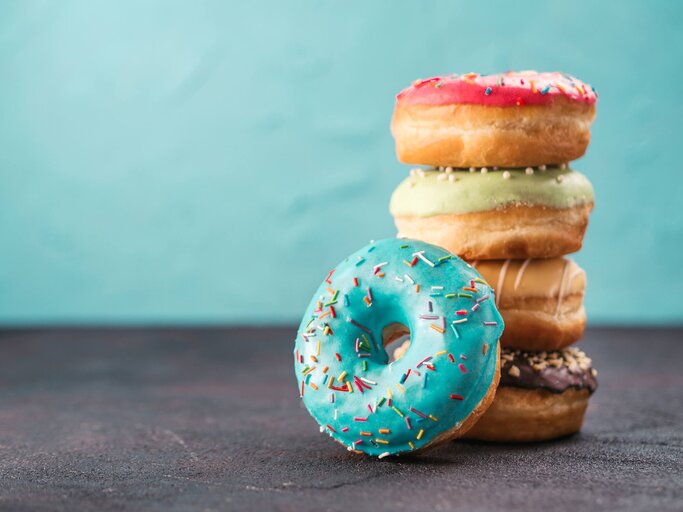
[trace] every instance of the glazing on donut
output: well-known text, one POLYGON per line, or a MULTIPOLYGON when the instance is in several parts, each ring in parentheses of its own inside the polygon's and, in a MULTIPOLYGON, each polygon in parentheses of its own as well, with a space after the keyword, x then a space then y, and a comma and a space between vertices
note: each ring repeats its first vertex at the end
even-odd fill
POLYGON ((574 77, 560 72, 549 72, 523 71, 519 72, 507 71, 509 72, 486 75, 471 73, 460 75, 455 74, 418 80, 397 95, 397 103, 402 104, 440 105, 453 104, 465 104, 508 107, 518 107, 536 105, 550 105, 560 98, 582 104, 592 105, 596 103, 597 95, 594 88, 574 77))
POLYGON ((592 366, 592 360, 581 350, 575 347, 571 347, 556 351, 527 351, 504 349, 501 354, 501 386, 513 387, 529 389, 542 389, 555 393, 561 393, 570 388, 578 390, 587 390, 591 395, 597 388, 597 372, 592 366))

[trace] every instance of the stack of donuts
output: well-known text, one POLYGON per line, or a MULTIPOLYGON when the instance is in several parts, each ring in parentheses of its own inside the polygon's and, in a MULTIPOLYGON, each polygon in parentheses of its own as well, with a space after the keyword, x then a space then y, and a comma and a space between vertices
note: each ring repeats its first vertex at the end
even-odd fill
POLYGON ((391 127, 399 161, 424 167, 413 169, 392 195, 390 207, 400 237, 419 240, 445 248, 470 263, 495 290, 495 302, 505 324, 501 340, 500 383, 492 405, 466 435, 471 438, 494 441, 543 441, 579 431, 589 399, 597 385, 590 358, 572 345, 582 337, 586 320, 583 301, 586 284, 585 272, 566 255, 580 250, 594 200, 591 182, 567 163, 584 155, 590 140, 590 127, 595 115, 596 93, 590 86, 567 74, 526 71, 487 75, 472 74, 443 76, 417 81, 398 95, 391 127))

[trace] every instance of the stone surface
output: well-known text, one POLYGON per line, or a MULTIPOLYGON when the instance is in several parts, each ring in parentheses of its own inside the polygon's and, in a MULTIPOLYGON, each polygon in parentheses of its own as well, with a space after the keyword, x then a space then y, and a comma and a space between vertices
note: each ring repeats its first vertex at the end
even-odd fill
POLYGON ((238 329, 60 329, 0 331, 0 510, 98 510, 174 511, 179 510, 470 510, 582 510, 603 509, 677 511, 683 510, 683 330, 591 329, 581 345, 598 367, 600 387, 592 399, 583 433, 557 442, 528 445, 493 445, 470 442, 451 443, 420 457, 378 460, 350 454, 320 432, 299 401, 292 369, 293 329, 242 330, 238 329))

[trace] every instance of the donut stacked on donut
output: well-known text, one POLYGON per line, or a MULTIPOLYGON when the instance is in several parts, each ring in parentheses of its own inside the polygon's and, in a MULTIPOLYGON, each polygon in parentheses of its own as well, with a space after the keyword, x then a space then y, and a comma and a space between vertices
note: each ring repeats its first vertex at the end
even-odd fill
POLYGON ((409 164, 445 166, 461 168, 495 166, 523 167, 564 163, 583 156, 590 140, 590 126, 595 116, 596 93, 590 86, 566 74, 525 71, 488 75, 474 73, 436 77, 417 81, 410 87, 398 94, 391 127, 399 160, 409 164))
POLYGON ((594 200, 593 186, 584 175, 570 167, 568 162, 584 155, 590 139, 590 127, 595 115, 596 93, 590 86, 567 74, 526 71, 487 75, 451 75, 420 80, 398 94, 391 126, 399 161, 427 167, 413 169, 392 195, 390 207, 400 237, 408 237, 439 245, 469 261, 495 289, 496 303, 506 324, 500 343, 512 360, 503 359, 501 384, 493 406, 466 435, 471 438, 506 441, 544 440, 579 431, 589 396, 596 388, 594 372, 584 354, 567 347, 581 338, 586 322, 583 300, 586 286, 585 272, 566 255, 580 250, 594 200))

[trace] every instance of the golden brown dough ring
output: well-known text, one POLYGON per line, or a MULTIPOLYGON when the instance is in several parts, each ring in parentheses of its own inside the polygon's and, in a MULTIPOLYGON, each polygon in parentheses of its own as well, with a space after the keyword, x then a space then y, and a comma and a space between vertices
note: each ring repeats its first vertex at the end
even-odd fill
POLYGON ((556 394, 540 389, 534 390, 509 387, 500 387, 492 404, 481 419, 472 427, 465 437, 471 439, 502 442, 525 442, 549 440, 578 432, 582 425, 589 398, 589 390, 568 389, 562 393, 556 394))
POLYGON ((397 159, 406 164, 462 167, 502 166, 520 167, 544 164, 555 164, 576 160, 584 154, 590 141, 590 127, 595 116, 595 106, 559 98, 551 104, 540 106, 529 106, 522 108, 456 104, 446 105, 396 105, 391 125, 391 130, 396 142, 397 159))
POLYGON ((583 238, 593 204, 589 203, 568 208, 553 208, 541 206, 512 205, 494 210, 457 214, 445 214, 426 217, 410 216, 395 216, 395 222, 399 237, 417 239, 440 246, 468 260, 518 258, 552 258, 575 252, 581 248, 583 238))

